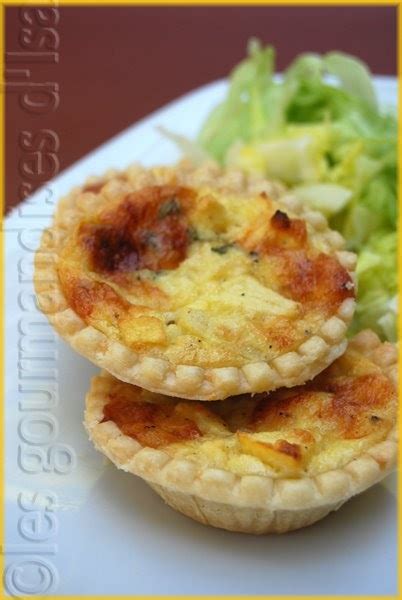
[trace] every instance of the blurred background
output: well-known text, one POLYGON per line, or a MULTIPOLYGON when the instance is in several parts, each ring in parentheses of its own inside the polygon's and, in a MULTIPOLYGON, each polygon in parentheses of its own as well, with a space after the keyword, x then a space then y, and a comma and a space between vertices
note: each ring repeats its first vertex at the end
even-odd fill
MULTIPOLYGON (((397 8, 392 6, 328 7, 85 7, 59 7, 54 14, 38 13, 30 4, 29 13, 15 7, 6 7, 6 67, 7 71, 6 106, 6 209, 14 206, 37 187, 44 184, 51 167, 45 165, 36 177, 32 173, 27 186, 21 164, 24 143, 22 137, 46 128, 57 135, 57 170, 62 170, 112 136, 161 106, 196 87, 225 76, 244 55, 248 38, 255 36, 276 47, 278 71, 282 69, 300 52, 324 52, 336 49, 356 55, 366 62, 375 74, 396 75, 396 46, 397 8), (57 83, 60 102, 54 109, 34 114, 21 102, 21 90, 28 77, 31 83, 57 83)), ((48 138, 49 146, 56 143, 48 138)))

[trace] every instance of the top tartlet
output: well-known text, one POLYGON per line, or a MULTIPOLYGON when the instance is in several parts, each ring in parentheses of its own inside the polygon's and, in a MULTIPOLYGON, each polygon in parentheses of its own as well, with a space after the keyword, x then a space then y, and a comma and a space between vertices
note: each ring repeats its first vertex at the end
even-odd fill
POLYGON ((44 232, 35 262, 35 284, 40 306, 60 334, 79 352, 120 379, 155 392, 199 400, 222 399, 235 394, 272 391, 278 387, 299 385, 312 378, 338 357, 346 347, 345 333, 354 311, 354 255, 343 250, 343 237, 328 228, 325 218, 318 213, 303 208, 296 198, 285 193, 280 186, 233 171, 222 171, 213 163, 197 168, 181 162, 177 167, 145 169, 135 165, 123 172, 111 172, 99 179, 93 179, 60 201, 52 227, 44 232))

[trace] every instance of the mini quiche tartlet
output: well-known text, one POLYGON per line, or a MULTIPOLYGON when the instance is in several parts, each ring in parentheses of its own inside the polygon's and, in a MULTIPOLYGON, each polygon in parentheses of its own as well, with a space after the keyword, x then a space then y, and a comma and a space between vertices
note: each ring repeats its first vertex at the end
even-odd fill
POLYGON ((118 467, 141 477, 173 508, 202 523, 230 530, 253 533, 285 532, 311 524, 337 509, 347 500, 381 480, 394 466, 396 459, 396 424, 397 402, 396 384, 397 352, 394 345, 381 342, 375 334, 367 330, 357 335, 349 344, 346 353, 308 384, 291 389, 283 388, 272 393, 233 397, 224 401, 198 403, 156 394, 117 380, 104 372, 94 379, 86 400, 85 426, 95 446, 118 467))
POLYGON ((354 279, 355 255, 343 250, 343 237, 328 228, 325 218, 302 207, 296 198, 285 194, 278 185, 246 176, 238 171, 223 171, 212 163, 196 168, 185 162, 175 167, 146 169, 136 166, 89 182, 60 201, 52 227, 44 232, 35 262, 35 285, 40 306, 60 334, 79 352, 120 379, 155 392, 191 399, 208 400, 222 399, 235 394, 260 392, 302 384, 321 371, 346 349, 345 333, 354 311, 355 299, 354 279))

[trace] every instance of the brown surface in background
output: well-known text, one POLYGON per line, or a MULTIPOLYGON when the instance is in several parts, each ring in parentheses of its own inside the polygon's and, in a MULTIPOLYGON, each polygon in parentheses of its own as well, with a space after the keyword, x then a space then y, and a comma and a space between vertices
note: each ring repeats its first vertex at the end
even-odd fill
MULTIPOLYGON (((19 94, 8 87, 6 97, 6 203, 8 208, 18 203, 27 189, 25 172, 27 160, 36 160, 21 148, 21 132, 49 129, 56 133, 60 143, 57 153, 60 171, 120 131, 157 108, 196 87, 226 75, 234 64, 243 57, 247 40, 252 34, 276 47, 278 70, 283 69, 299 52, 308 51, 323 52, 336 49, 355 54, 368 63, 374 73, 395 75, 396 71, 396 7, 278 7, 259 7, 63 7, 58 9, 60 17, 56 29, 60 39, 58 64, 33 63, 26 59, 16 66, 6 54, 6 68, 30 68, 31 82, 57 82, 60 89, 60 104, 56 110, 43 115, 33 115, 20 107, 19 94)), ((6 11, 6 51, 22 52, 20 37, 24 26, 21 22, 20 9, 8 7, 6 11)), ((42 165, 42 176, 31 177, 32 189, 45 182, 50 165, 42 165)), ((13 84, 16 76, 15 71, 7 80, 13 84)))

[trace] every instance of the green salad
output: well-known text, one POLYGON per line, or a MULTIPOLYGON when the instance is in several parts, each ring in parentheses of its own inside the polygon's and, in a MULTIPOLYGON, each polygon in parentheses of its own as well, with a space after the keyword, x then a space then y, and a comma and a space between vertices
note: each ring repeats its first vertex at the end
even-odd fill
POLYGON ((201 129, 198 144, 207 154, 223 164, 238 166, 247 172, 257 172, 282 181, 307 204, 325 214, 331 226, 343 234, 350 249, 358 253, 358 305, 351 333, 366 327, 374 329, 383 339, 396 340, 397 290, 397 124, 395 115, 380 110, 369 72, 364 63, 351 56, 337 52, 324 55, 302 54, 288 67, 280 81, 275 78, 275 53, 272 47, 262 47, 257 40, 249 42, 248 57, 235 67, 230 76, 230 84, 224 101, 213 110, 201 129))

